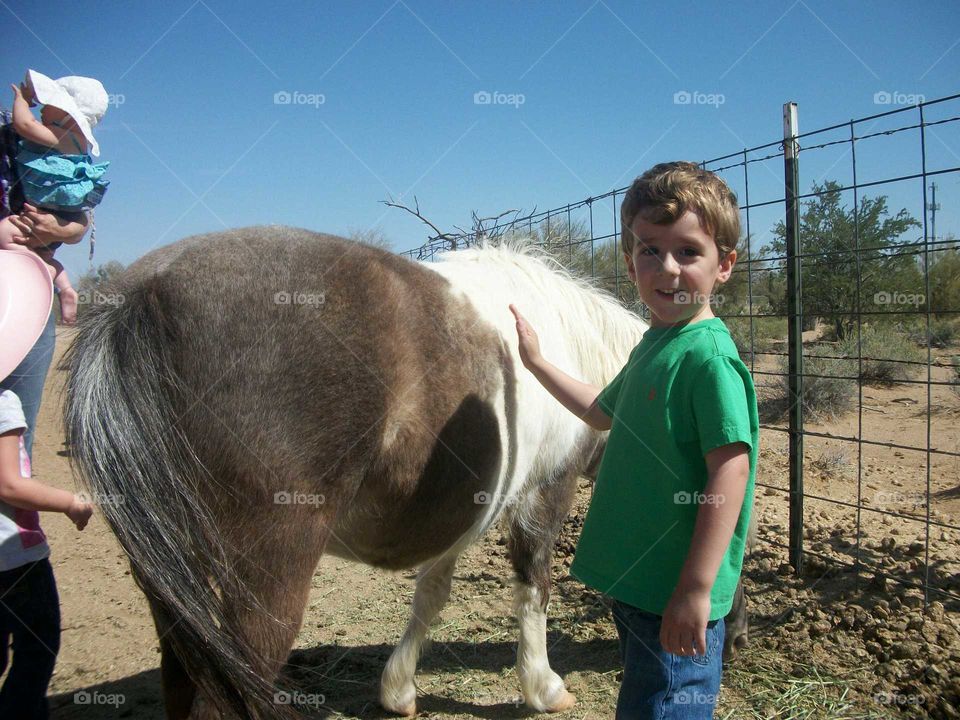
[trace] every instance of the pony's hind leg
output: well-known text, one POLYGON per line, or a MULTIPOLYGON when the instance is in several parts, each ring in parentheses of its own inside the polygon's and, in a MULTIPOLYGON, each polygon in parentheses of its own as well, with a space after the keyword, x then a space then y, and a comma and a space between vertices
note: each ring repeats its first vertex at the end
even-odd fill
POLYGON ((392 653, 382 674, 380 692, 381 705, 387 710, 406 716, 416 715, 416 690, 414 682, 417 661, 430 625, 447 601, 450 593, 452 577, 458 554, 451 554, 440 558, 421 567, 417 578, 410 619, 399 643, 392 653))
POLYGON ((161 653, 161 682, 167 720, 188 720, 197 694, 197 687, 187 673, 179 658, 176 654, 170 641, 166 636, 171 627, 171 621, 156 603, 150 600, 150 606, 159 640, 161 653))
POLYGON ((560 676, 551 669, 547 653, 546 638, 547 607, 550 594, 551 570, 553 548, 562 523, 572 502, 576 488, 576 474, 570 474, 555 482, 532 491, 517 510, 511 521, 508 545, 511 559, 516 575, 514 605, 519 627, 517 668, 525 703, 538 711, 557 712, 570 709, 576 702, 575 696, 568 692, 560 676))

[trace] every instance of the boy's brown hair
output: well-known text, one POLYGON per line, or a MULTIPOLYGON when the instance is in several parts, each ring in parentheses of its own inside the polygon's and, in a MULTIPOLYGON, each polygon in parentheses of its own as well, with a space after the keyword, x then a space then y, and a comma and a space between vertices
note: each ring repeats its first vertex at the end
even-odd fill
POLYGON ((637 216, 650 223, 664 225, 674 223, 689 209, 697 215, 704 230, 714 237, 721 258, 736 248, 740 233, 739 209, 736 196, 719 176, 691 162, 677 161, 655 165, 635 180, 627 192, 621 207, 621 241, 623 252, 631 255, 636 239, 632 226, 637 216))

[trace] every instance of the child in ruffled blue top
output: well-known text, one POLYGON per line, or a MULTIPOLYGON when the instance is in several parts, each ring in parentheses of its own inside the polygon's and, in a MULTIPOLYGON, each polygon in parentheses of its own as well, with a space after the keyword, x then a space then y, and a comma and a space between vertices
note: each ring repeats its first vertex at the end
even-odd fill
MULTIPOLYGON (((26 203, 54 212, 73 212, 90 210, 101 201, 108 184, 103 178, 109 163, 94 163, 91 156, 99 156, 99 147, 91 131, 107 110, 108 96, 102 84, 93 78, 70 76, 54 80, 33 70, 28 70, 24 84, 11 86, 14 92, 13 119, 14 130, 21 137, 16 166, 26 203), (35 104, 42 105, 40 122, 35 119, 29 108, 35 104)), ((78 296, 60 262, 53 257, 59 242, 36 251, 47 264, 59 294, 63 323, 72 324, 76 321, 78 296)), ((24 240, 9 217, 0 222, 0 249, 24 240)))

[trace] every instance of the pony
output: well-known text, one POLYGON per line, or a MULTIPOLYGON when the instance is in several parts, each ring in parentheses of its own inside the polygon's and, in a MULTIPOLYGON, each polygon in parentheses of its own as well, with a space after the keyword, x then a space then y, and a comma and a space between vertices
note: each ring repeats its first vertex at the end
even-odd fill
POLYGON ((381 676, 380 700, 385 709, 408 717, 416 712, 415 666, 429 627, 448 598, 457 557, 498 520, 507 528, 519 632, 517 670, 525 703, 537 711, 564 711, 576 702, 547 660, 546 627, 553 545, 576 492, 576 478, 596 466, 607 440, 558 404, 520 364, 510 302, 517 304, 538 331, 545 357, 581 380, 602 387, 615 376, 648 326, 611 296, 570 275, 545 254, 515 242, 450 252, 433 263, 417 263, 384 250, 332 236, 283 226, 264 226, 194 236, 149 253, 131 266, 112 289, 118 302, 96 306, 83 319, 66 360, 69 369, 64 420, 75 469, 128 556, 133 576, 148 599, 160 644, 162 685, 167 716, 172 719, 220 717, 279 718, 296 716, 294 709, 275 700, 276 682, 301 625, 313 574, 323 552, 389 570, 419 568, 409 621, 381 676))

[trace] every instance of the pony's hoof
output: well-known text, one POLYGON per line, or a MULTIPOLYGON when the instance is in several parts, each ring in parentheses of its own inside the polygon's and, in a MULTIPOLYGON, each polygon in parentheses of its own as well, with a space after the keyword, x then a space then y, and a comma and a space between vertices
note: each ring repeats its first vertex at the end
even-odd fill
POLYGON ((546 707, 544 711, 553 713, 566 711, 572 709, 576 704, 576 696, 564 689, 563 692, 546 707))
MULTIPOLYGON (((413 692, 409 694, 413 697, 401 697, 401 693, 391 693, 389 699, 384 693, 381 697, 381 704, 386 711, 405 717, 412 717, 417 714, 416 703, 416 694, 414 689, 413 692)), ((409 693, 402 693, 403 696, 409 693)))

